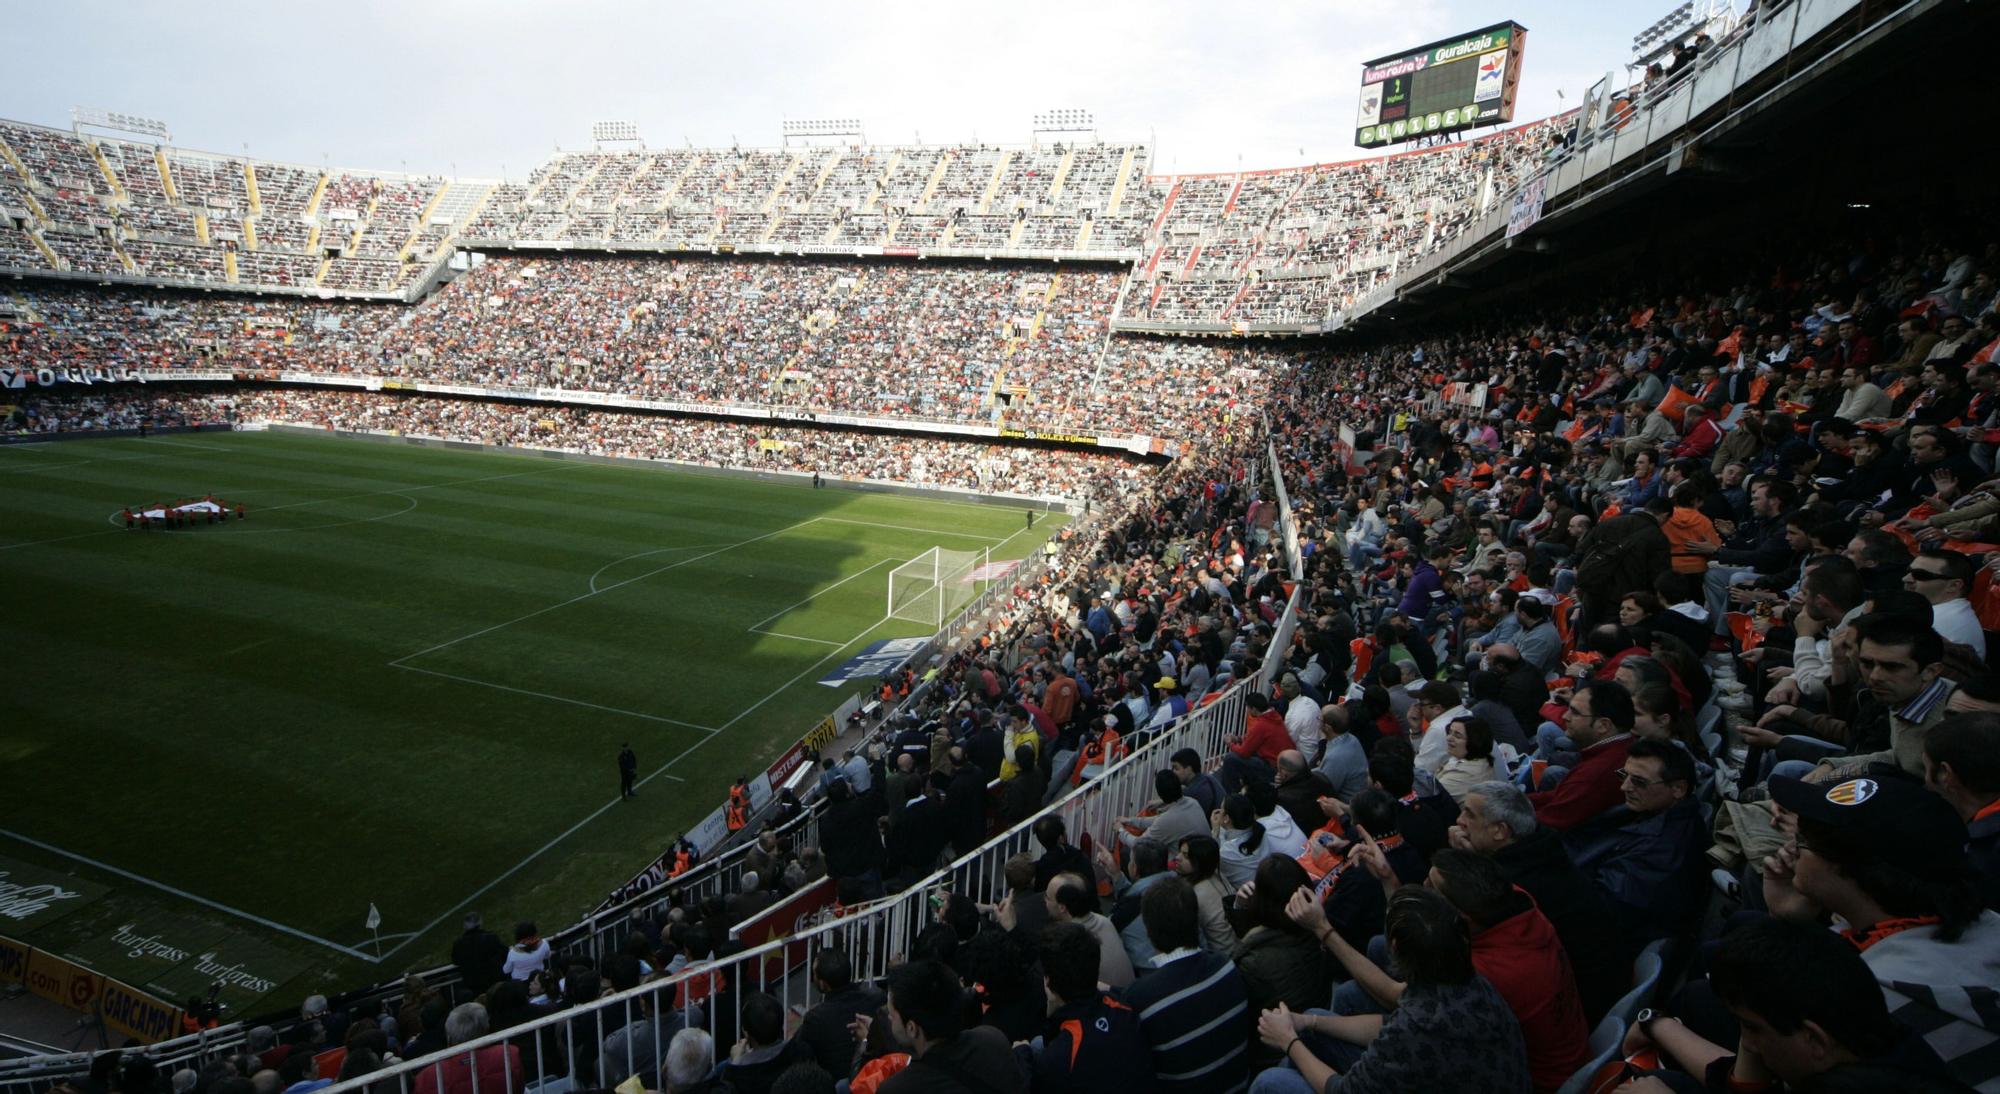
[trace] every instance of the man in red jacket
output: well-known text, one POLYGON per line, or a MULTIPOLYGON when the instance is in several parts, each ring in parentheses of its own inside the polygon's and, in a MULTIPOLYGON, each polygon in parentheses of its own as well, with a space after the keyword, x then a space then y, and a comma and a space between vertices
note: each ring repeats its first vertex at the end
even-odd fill
POLYGON ((1501 994, 1521 1026, 1534 1090, 1555 1091, 1591 1058, 1585 1016, 1571 964, 1548 919, 1525 892, 1509 883, 1494 860, 1474 852, 1446 848, 1433 855, 1428 884, 1451 902, 1470 922, 1473 965, 1501 994))
POLYGON ((1294 746, 1282 716, 1272 706, 1268 697, 1252 689, 1246 697, 1249 716, 1245 734, 1225 741, 1228 747, 1217 774, 1228 793, 1239 792, 1247 778, 1253 778, 1269 784, 1273 779, 1278 756, 1294 746))
MULTIPOLYGON (((1496 862, 1476 852, 1446 848, 1433 854, 1425 885, 1444 897, 1468 923, 1472 967, 1496 989, 1520 1028, 1533 1089, 1539 1092, 1555 1091, 1591 1058, 1584 1012, 1570 963, 1549 921, 1526 893, 1509 883, 1496 862)), ((1323 910, 1302 888, 1286 909, 1297 924, 1319 936, 1352 978, 1335 991, 1333 1013, 1354 1016, 1386 1013, 1400 1006, 1407 986, 1349 944, 1327 920, 1323 910)), ((1358 846, 1356 853, 1388 893, 1396 893, 1399 880, 1373 843, 1358 846)))
POLYGON ((1674 458, 1688 457, 1706 459, 1712 455, 1722 439, 1722 432, 1710 418, 1708 410, 1704 405, 1697 404, 1687 408, 1684 415, 1683 436, 1671 453, 1674 458))
MULTIPOLYGON (((519 1047, 502 1042, 481 1047, 473 1052, 456 1053, 420 1071, 415 1084, 415 1094, 474 1094, 476 1068, 478 1094, 523 1094, 526 1082, 519 1047)), ((479 1003, 464 1003, 453 1009, 445 1019, 446 1044, 456 1046, 485 1036, 491 1030, 487 1009, 479 1003)))
POLYGON ((1565 732, 1581 750, 1579 761, 1553 789, 1528 794, 1539 822, 1559 831, 1567 831, 1625 802, 1616 772, 1624 766, 1633 737, 1634 709, 1627 689, 1613 680, 1596 680, 1579 687, 1570 698, 1565 717, 1565 732))

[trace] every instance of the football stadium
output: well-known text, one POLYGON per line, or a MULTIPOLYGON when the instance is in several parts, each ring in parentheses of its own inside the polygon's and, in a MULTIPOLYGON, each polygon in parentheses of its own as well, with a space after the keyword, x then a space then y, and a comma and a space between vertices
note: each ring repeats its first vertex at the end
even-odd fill
POLYGON ((824 11, 766 28, 744 13, 688 13, 684 45, 716 27, 771 54, 737 73, 687 61, 659 84, 713 94, 592 113, 660 14, 598 12, 600 94, 574 60, 450 69, 494 38, 547 32, 525 9, 481 11, 455 43, 430 32, 432 10, 321 45, 413 90, 365 126, 327 114, 342 91, 267 87, 279 14, 238 43, 246 64, 150 83, 164 55, 243 20, 24 12, 0 114, 0 630, 13 661, 0 732, 0 1094, 890 1094, 2000 1090, 2000 639, 2000 221, 1959 109, 1986 92, 1966 48, 2000 30, 2000 7, 1947 0, 1691 0, 1674 8, 1432 5, 1405 14, 1289 12, 1209 36, 1181 12, 1077 13, 1078 65, 1055 38, 843 31, 825 49, 880 64, 785 69, 781 44, 816 35, 824 11), (560 114, 566 135, 514 171, 500 161, 516 131, 560 114), (958 131, 884 140, 924 101, 964 115, 958 131), (948 53, 964 70, 928 93, 912 75, 948 53), (479 95, 547 112, 474 118, 479 95), (1080 88, 1106 106, 1039 110, 1080 88))

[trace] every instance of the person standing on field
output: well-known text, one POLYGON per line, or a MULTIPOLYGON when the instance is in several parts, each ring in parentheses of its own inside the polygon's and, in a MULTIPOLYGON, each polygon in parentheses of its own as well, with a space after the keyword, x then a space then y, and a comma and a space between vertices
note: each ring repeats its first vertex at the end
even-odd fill
POLYGON ((637 763, 636 756, 627 742, 622 747, 618 757, 618 765, 620 776, 622 798, 630 798, 635 796, 635 783, 637 763))

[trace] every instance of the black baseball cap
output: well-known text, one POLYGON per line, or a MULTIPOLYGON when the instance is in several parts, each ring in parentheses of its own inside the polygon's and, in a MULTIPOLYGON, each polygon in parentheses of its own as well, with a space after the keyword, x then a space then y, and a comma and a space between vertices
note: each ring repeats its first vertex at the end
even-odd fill
POLYGON ((1964 868, 1967 831, 1963 820, 1942 798, 1902 773, 1872 772, 1832 783, 1813 783, 1782 776, 1772 776, 1767 784, 1774 802, 1800 817, 1838 830, 1840 843, 1873 859, 1890 862, 1918 874, 1946 873, 1964 868))

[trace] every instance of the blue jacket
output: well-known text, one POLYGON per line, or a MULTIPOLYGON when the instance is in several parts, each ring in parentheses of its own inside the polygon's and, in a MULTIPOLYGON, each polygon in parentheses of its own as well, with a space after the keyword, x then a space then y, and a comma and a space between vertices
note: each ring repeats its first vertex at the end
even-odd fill
POLYGON ((1641 943, 1683 932, 1700 911, 1709 835, 1697 801, 1689 797, 1657 815, 1640 816, 1621 806, 1569 832, 1564 838, 1577 869, 1594 879, 1612 905, 1612 918, 1623 924, 1629 941, 1641 943))
POLYGON ((1418 563, 1413 572, 1410 583, 1399 605, 1398 612, 1414 622, 1421 623, 1428 619, 1432 609, 1432 602, 1442 590, 1441 578, 1435 568, 1427 560, 1418 563))
POLYGON ((1117 628, 1114 618, 1108 610, 1100 605, 1090 610, 1086 619, 1086 626, 1100 641, 1114 632, 1117 628))
POLYGON ((1064 1005, 1050 1015, 1039 1053, 1024 1045, 1015 1049, 1030 1074, 1029 1088, 1037 1094, 1073 1091, 1085 1094, 1111 1090, 1151 1090, 1154 1084, 1152 1055, 1142 1033, 1137 1011, 1107 994, 1085 1003, 1064 1005))

